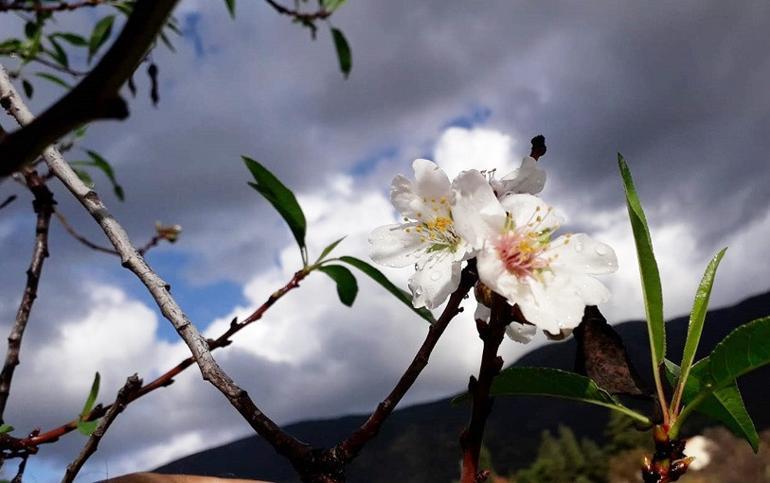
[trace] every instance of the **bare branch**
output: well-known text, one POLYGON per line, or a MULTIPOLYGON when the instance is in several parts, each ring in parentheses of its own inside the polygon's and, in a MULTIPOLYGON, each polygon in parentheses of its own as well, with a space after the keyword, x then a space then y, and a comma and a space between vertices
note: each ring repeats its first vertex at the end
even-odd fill
POLYGON ((431 353, 450 321, 461 311, 460 304, 478 279, 475 270, 475 264, 469 262, 469 266, 464 269, 459 287, 451 296, 441 316, 432 324, 422 345, 413 360, 389 395, 378 405, 376 409, 362 425, 346 439, 330 450, 331 454, 335 456, 344 464, 353 460, 366 443, 377 435, 382 425, 414 383, 421 372, 427 364, 431 353))
POLYGON ((65 475, 62 480, 63 483, 69 483, 73 481, 75 477, 89 457, 97 450, 99 443, 110 426, 115 419, 125 408, 128 403, 133 399, 136 392, 141 388, 142 380, 135 374, 127 378, 125 385, 119 391, 115 401, 97 426, 95 430, 91 435, 80 453, 76 458, 67 468, 65 475))
POLYGON ((16 195, 12 195, 7 198, 1 203, 0 204, 0 209, 2 209, 4 208, 13 202, 17 197, 16 195))
POLYGON ((82 244, 93 250, 117 256, 119 256, 119 253, 113 249, 96 244, 85 237, 79 234, 69 222, 57 209, 54 213, 56 217, 62 225, 67 233, 82 244))
POLYGON ((2 422, 15 369, 21 363, 19 358, 22 340, 33 304, 37 296, 37 289, 45 258, 48 257, 48 234, 54 202, 53 195, 39 175, 34 170, 25 174, 27 185, 34 195, 33 207, 37 216, 34 248, 27 274, 27 280, 22 299, 17 312, 15 322, 8 337, 8 348, 3 368, 0 374, 0 422, 2 422))
POLYGON ((322 20, 331 16, 332 12, 322 8, 316 11, 310 12, 302 12, 302 11, 285 7, 273 0, 265 0, 274 10, 280 14, 288 16, 302 23, 311 23, 317 20, 322 20))
POLYGON ((50 13, 64 11, 72 11, 87 7, 95 7, 102 4, 113 3, 111 0, 84 0, 68 2, 64 1, 46 4, 39 2, 30 2, 22 0, 16 0, 9 3, 4 2, 0 2, 0 12, 17 11, 35 13, 50 13))
MULTIPOLYGON (((79 126, 97 119, 124 119, 129 115, 126 103, 119 95, 119 90, 143 59, 176 4, 178 0, 138 0, 120 35, 93 70, 68 93, 35 120, 30 115, 23 127, 0 140, 0 178, 7 176, 36 159, 46 147, 54 144, 58 139, 79 126)), ((7 110, 16 109, 19 103, 9 97, 14 90, 4 69, 0 68, 0 105, 7 110)))

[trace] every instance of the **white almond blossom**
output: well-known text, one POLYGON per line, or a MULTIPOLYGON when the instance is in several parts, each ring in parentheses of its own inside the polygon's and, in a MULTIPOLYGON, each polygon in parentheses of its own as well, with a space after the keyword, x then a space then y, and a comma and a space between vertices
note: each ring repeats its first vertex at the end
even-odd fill
POLYGON ((495 292, 505 297, 511 305, 518 304, 525 318, 534 325, 555 335, 577 326, 581 320, 586 305, 596 305, 609 300, 609 290, 592 276, 614 272, 617 268, 617 260, 612 248, 583 234, 565 235, 552 241, 551 235, 564 221, 563 217, 537 197, 527 194, 514 194, 499 200, 482 175, 476 171, 465 171, 455 180, 457 206, 474 208, 454 210, 456 232, 477 250, 477 265, 480 281, 495 292))
POLYGON ((452 209, 455 201, 454 192, 447 176, 434 162, 418 158, 413 163, 415 178, 414 183, 400 174, 394 178, 391 187, 391 201, 404 218, 404 223, 381 226, 373 231, 369 238, 371 258, 376 262, 390 267, 404 267, 414 264, 416 271, 409 281, 409 287, 413 295, 413 306, 420 307, 437 308, 458 287, 461 273, 461 262, 471 256, 470 247, 455 231, 452 209))
POLYGON ((545 170, 539 167, 537 160, 530 156, 524 157, 519 168, 514 170, 499 180, 494 179, 490 180, 490 183, 500 199, 511 194, 539 194, 544 188, 546 180, 546 174, 545 170))

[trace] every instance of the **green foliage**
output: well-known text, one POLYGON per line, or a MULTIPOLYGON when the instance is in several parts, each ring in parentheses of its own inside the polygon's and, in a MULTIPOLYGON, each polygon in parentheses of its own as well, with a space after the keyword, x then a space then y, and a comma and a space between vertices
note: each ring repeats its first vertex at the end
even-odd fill
POLYGON ((343 236, 333 242, 323 249, 316 262, 319 263, 324 260, 326 256, 330 254, 347 236, 343 236))
POLYGON ((85 161, 74 161, 69 164, 76 166, 82 166, 93 167, 103 172, 110 182, 112 186, 114 194, 120 201, 124 201, 125 197, 123 188, 117 181, 114 170, 109 162, 102 156, 98 153, 92 150, 84 150, 90 159, 85 161))
POLYGON ((303 212, 293 193, 283 183, 261 164, 247 156, 241 156, 254 178, 254 182, 249 182, 250 186, 260 193, 278 212, 286 222, 293 234, 302 254, 303 262, 307 263, 305 240, 306 230, 306 220, 303 212))
POLYGON ((646 218, 629 169, 622 155, 618 152, 618 163, 625 190, 628 211, 636 246, 647 318, 647 324, 654 367, 659 367, 665 357, 666 348, 665 331, 665 322, 663 316, 663 306, 661 282, 657 263, 655 259, 651 238, 646 218))
POLYGON ((2 423, 4 424, 0 425, 0 434, 5 434, 10 432, 14 430, 14 427, 6 423, 2 423))
POLYGON ((710 374, 716 387, 723 387, 739 377, 770 362, 770 317, 765 317, 751 322, 735 329, 721 342, 716 346, 709 357, 710 374))
POLYGON ((115 18, 115 15, 108 15, 99 20, 95 25, 90 36, 88 43, 88 62, 90 63, 93 57, 107 40, 111 33, 115 18))
POLYGON ((49 81, 66 89, 70 89, 72 86, 68 83, 59 77, 55 75, 49 73, 41 72, 36 72, 35 76, 49 81))
POLYGON ((343 33, 339 29, 331 28, 331 32, 333 39, 339 63, 339 67, 345 78, 347 78, 352 68, 352 53, 349 45, 343 33))
POLYGON ((356 279, 350 271, 350 270, 343 266, 339 265, 327 265, 317 268, 319 270, 327 275, 335 281, 337 286, 337 292, 341 302, 348 306, 352 306, 358 292, 358 288, 356 279))
POLYGON ((347 0, 322 0, 321 2, 323 9, 329 12, 333 12, 343 5, 347 0))
POLYGON ((89 415, 94 407, 98 395, 100 383, 100 374, 96 372, 90 391, 79 417, 78 422, 78 429, 83 435, 90 436, 96 428, 98 424, 98 420, 88 421, 87 419, 89 415))
POLYGON ((646 424, 650 423, 648 418, 622 405, 619 401, 606 391, 598 386, 593 380, 581 375, 553 368, 527 367, 514 367, 503 370, 493 381, 490 394, 494 396, 513 395, 533 395, 557 397, 566 399, 570 399, 601 406, 621 412, 646 424))
POLYGON ((235 0, 225 0, 225 3, 230 16, 234 19, 235 17, 235 0))
POLYGON ((343 256, 338 259, 356 268, 364 273, 384 288, 421 317, 431 323, 436 322, 430 311, 424 308, 415 308, 412 304, 412 298, 410 294, 394 285, 381 271, 364 261, 351 256, 343 256))
POLYGON ((578 441, 572 430, 564 426, 559 426, 558 437, 554 437, 550 432, 544 431, 541 437, 541 441, 536 460, 528 468, 518 471, 515 476, 515 482, 520 483, 562 483, 566 482, 585 483, 606 481, 607 467, 606 459, 601 449, 592 441, 585 439, 578 441))
POLYGON ((621 452, 638 448, 645 448, 651 445, 651 439, 648 431, 642 431, 637 428, 637 422, 633 419, 619 412, 611 412, 610 417, 604 432, 607 440, 604 451, 610 454, 616 454, 621 452))
POLYGON ((686 381, 693 363, 702 332, 708 307, 711 291, 718 266, 727 248, 724 248, 711 260, 706 269, 696 293, 689 321, 688 331, 681 366, 681 375, 679 385, 684 384, 686 381))

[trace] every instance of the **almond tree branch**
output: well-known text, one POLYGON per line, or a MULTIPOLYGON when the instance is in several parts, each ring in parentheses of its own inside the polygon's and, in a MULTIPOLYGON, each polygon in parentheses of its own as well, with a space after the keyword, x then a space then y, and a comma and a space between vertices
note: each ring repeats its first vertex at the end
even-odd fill
MULTIPOLYGON (((221 392, 257 433, 268 441, 278 453, 288 458, 296 466, 310 458, 311 448, 283 431, 257 407, 245 391, 237 385, 218 364, 211 354, 207 341, 182 311, 175 299, 170 294, 170 285, 154 272, 132 244, 124 228, 110 213, 96 192, 83 183, 55 147, 49 146, 43 152, 43 157, 53 173, 95 219, 121 257, 122 265, 133 273, 146 287, 163 315, 174 327, 188 347, 204 378, 221 392)), ((6 110, 23 126, 30 125, 34 118, 11 84, 2 80, 7 78, 4 70, 0 69, 0 96, 8 106, 6 110)), ((163 4, 167 0, 153 0, 163 4)), ((137 5, 147 3, 140 0, 137 5)))
POLYGON ((27 185, 34 195, 33 207, 37 216, 34 248, 27 274, 27 280, 22 299, 17 312, 15 322, 8 337, 8 347, 3 368, 0 374, 0 422, 3 422, 3 415, 6 406, 15 369, 21 363, 19 358, 22 340, 33 304, 37 296, 38 283, 41 275, 44 261, 48 256, 48 233, 55 202, 52 194, 41 177, 34 171, 25 173, 27 185))
POLYGON ((280 14, 292 17, 294 19, 300 22, 307 23, 311 23, 317 20, 322 20, 331 16, 332 12, 322 8, 313 12, 304 12, 294 9, 290 9, 281 5, 277 1, 271 0, 265 0, 274 10, 280 14))
POLYGON ((472 397, 472 411, 470 421, 467 428, 461 433, 460 441, 463 452, 462 464, 461 483, 474 483, 485 481, 490 471, 479 468, 479 458, 486 421, 491 411, 492 401, 489 395, 492 381, 502 368, 504 360, 496 354, 504 336, 506 327, 511 320, 509 315, 511 311, 506 299, 496 294, 492 294, 491 318, 488 324, 481 320, 476 320, 479 336, 484 343, 478 378, 471 376, 468 387, 469 392, 472 397))
POLYGON ((54 213, 56 217, 64 228, 66 232, 72 236, 76 240, 87 247, 93 250, 113 255, 119 256, 118 252, 113 249, 96 244, 78 233, 65 217, 57 209, 54 213))
MULTIPOLYGON (((305 271, 297 271, 288 283, 270 295, 267 300, 250 315, 240 323, 236 320, 232 321, 229 328, 217 338, 208 341, 210 350, 228 346, 231 342, 230 338, 235 334, 250 324, 259 320, 270 307, 292 289, 299 287, 299 283, 308 275, 305 271)), ((149 393, 162 387, 166 387, 173 383, 176 376, 195 363, 193 357, 188 357, 152 381, 146 384, 130 396, 126 403, 132 402, 149 393)), ((48 431, 23 439, 17 440, 15 447, 34 448, 40 445, 54 442, 64 435, 76 429, 78 420, 76 419, 48 431)), ((105 406, 97 405, 86 418, 87 421, 93 421, 103 416, 115 402, 105 406)), ((0 444, 0 450, 4 446, 0 444)))
POLYGON ((421 372, 427 364, 431 353, 450 321, 462 311, 460 304, 478 279, 475 269, 475 264, 472 259, 462 273, 461 280, 457 290, 453 293, 440 317, 432 324, 424 341, 411 363, 393 389, 363 424, 347 438, 329 451, 331 457, 335 457, 345 465, 354 459, 363 447, 367 443, 377 435, 382 425, 414 383, 421 372))
MULTIPOLYGON (((178 0, 138 0, 120 35, 96 66, 67 94, 33 121, 31 117, 22 128, 4 137, 0 142, 0 178, 6 177, 37 158, 46 148, 78 126, 97 119, 124 119, 129 115, 126 103, 119 95, 119 89, 131 75, 142 60, 171 13, 178 0)), ((19 108, 5 97, 13 88, 4 69, 0 68, 0 105, 7 110, 19 108)))
POLYGON ((0 12, 17 11, 35 13, 50 13, 64 11, 73 11, 85 7, 94 7, 99 5, 113 2, 109 0, 82 0, 69 2, 63 1, 56 3, 50 3, 46 4, 39 2, 31 2, 23 0, 15 0, 10 2, 4 1, 0 1, 0 12))
POLYGON ((120 389, 114 402, 89 438, 82 450, 73 462, 69 465, 63 478, 61 483, 69 483, 73 481, 84 464, 93 453, 97 450, 99 443, 110 426, 115 419, 124 409, 141 386, 142 380, 135 374, 127 378, 125 385, 120 389))

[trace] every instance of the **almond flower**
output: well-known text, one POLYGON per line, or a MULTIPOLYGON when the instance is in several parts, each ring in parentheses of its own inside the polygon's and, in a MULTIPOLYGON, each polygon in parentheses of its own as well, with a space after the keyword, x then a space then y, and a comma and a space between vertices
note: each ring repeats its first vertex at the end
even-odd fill
POLYGON ((415 273, 409 280, 409 287, 413 295, 413 306, 420 307, 437 308, 458 287, 461 273, 461 262, 471 256, 471 248, 456 232, 452 211, 455 200, 453 188, 446 174, 433 162, 418 158, 413 163, 415 178, 414 182, 401 175, 395 177, 391 185, 391 202, 404 218, 404 223, 381 226, 374 230, 369 237, 371 259, 382 265, 399 268, 415 264, 415 273))
POLYGON ((614 251, 608 245, 593 240, 584 234, 564 235, 552 240, 552 235, 564 221, 563 217, 537 197, 527 194, 513 194, 499 200, 483 176, 478 171, 467 171, 460 174, 455 183, 458 188, 455 194, 457 206, 474 208, 454 210, 456 232, 477 250, 477 265, 480 281, 492 290, 507 299, 511 305, 517 304, 525 318, 537 327, 555 335, 577 326, 581 321, 585 306, 606 302, 609 298, 609 290, 593 276, 617 271, 617 261, 614 251))
POLYGON ((499 180, 493 179, 489 181, 498 196, 501 199, 510 194, 539 194, 544 188, 546 180, 546 171, 537 166, 537 160, 530 156, 524 157, 519 168, 514 170, 499 180))

